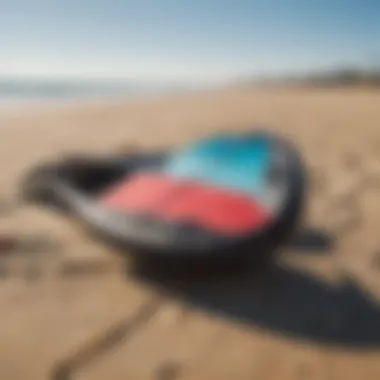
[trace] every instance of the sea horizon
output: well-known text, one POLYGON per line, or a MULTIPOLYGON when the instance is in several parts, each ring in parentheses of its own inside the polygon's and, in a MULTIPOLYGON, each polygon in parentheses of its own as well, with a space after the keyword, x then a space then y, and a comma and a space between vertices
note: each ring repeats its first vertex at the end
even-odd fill
POLYGON ((78 80, 52 79, 40 79, 0 78, 0 107, 17 106, 51 103, 65 103, 75 101, 118 99, 128 99, 146 95, 163 94, 175 91, 187 91, 185 86, 169 84, 129 81, 122 81, 78 80))

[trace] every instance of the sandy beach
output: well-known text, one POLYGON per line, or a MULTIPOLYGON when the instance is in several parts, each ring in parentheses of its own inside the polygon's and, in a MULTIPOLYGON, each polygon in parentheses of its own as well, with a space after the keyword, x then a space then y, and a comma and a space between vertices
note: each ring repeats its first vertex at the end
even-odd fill
POLYGON ((77 379, 90 380, 156 380, 247 379, 274 380, 319 379, 374 380, 380 377, 380 236, 380 92, 368 89, 343 89, 238 88, 227 90, 91 103, 0 109, 0 234, 13 234, 26 239, 41 235, 51 243, 29 252, 27 243, 17 253, 1 256, 0 299, 0 379, 9 380, 77 379), (163 288, 134 278, 123 272, 118 259, 108 248, 97 244, 75 226, 58 216, 20 203, 17 198, 18 185, 26 171, 43 160, 70 153, 111 153, 128 147, 149 150, 180 146, 194 139, 221 131, 239 131, 264 128, 281 133, 295 142, 308 165, 311 183, 305 225, 328 237, 330 242, 321 252, 312 247, 307 250, 284 249, 273 272, 247 280, 193 292, 185 287, 174 295, 170 286, 163 288), (101 264, 90 273, 66 269, 79 261, 101 264), (97 338, 112 334, 111 343, 98 343, 97 338))

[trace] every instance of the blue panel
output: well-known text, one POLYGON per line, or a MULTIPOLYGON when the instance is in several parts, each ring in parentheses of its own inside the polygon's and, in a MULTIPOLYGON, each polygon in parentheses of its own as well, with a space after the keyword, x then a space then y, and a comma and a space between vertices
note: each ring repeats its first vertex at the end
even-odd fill
POLYGON ((262 191, 265 187, 266 178, 270 160, 271 149, 269 140, 263 137, 257 138, 244 138, 223 137, 201 142, 183 151, 171 158, 164 169, 165 173, 177 179, 197 181, 212 186, 252 194, 262 191))

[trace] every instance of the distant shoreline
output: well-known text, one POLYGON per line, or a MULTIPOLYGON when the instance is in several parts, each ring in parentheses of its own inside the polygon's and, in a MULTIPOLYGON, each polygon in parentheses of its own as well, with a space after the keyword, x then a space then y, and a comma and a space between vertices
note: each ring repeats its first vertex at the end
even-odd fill
POLYGON ((305 93, 305 95, 310 95, 320 93, 349 93, 356 94, 360 93, 367 94, 380 94, 380 87, 363 84, 345 84, 311 83, 274 82, 270 83, 236 83, 231 85, 212 88, 174 89, 143 91, 139 91, 127 93, 121 93, 89 94, 78 96, 73 95, 64 97, 50 97, 28 96, 30 97, 15 96, 8 98, 0 95, 0 115, 11 114, 22 111, 43 113, 57 110, 89 108, 123 106, 124 104, 139 103, 147 103, 161 99, 174 100, 180 97, 195 96, 203 94, 217 94, 253 91, 260 93, 267 93, 280 94, 289 91, 293 93, 305 93))
POLYGON ((48 106, 63 106, 80 104, 114 102, 124 102, 133 99, 147 98, 153 96, 170 94, 174 92, 187 92, 188 90, 184 88, 162 84, 130 83, 108 83, 65 81, 25 80, 0 78, 0 109, 38 108, 48 106))
MULTIPOLYGON (((73 95, 64 97, 33 96, 25 97, 21 96, 5 97, 0 95, 0 112, 7 111, 30 110, 73 108, 87 106, 123 104, 127 102, 138 101, 143 101, 160 97, 170 96, 179 92, 174 90, 160 91, 153 91, 141 91, 118 94, 90 94, 78 96, 73 95)), ((179 93, 183 94, 190 93, 190 91, 182 91, 179 93)))

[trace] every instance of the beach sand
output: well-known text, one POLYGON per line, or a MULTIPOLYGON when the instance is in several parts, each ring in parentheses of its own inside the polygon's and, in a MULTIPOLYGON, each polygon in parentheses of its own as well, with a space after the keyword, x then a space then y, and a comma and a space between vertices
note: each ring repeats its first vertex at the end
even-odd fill
POLYGON ((252 89, 246 88, 122 101, 1 110, 0 118, 0 235, 17 235, 22 242, 16 253, 1 258, 0 299, 0 380, 79 379, 88 380, 163 379, 189 380, 238 379, 282 380, 291 379, 378 379, 380 375, 380 279, 379 271, 380 249, 380 92, 363 89, 252 89), (284 249, 272 271, 253 278, 194 290, 181 286, 174 295, 170 286, 162 289, 123 272, 119 258, 107 248, 96 243, 76 226, 56 215, 19 203, 17 196, 18 184, 27 170, 44 160, 71 153, 108 153, 129 147, 146 150, 180 146, 194 139, 220 131, 243 131, 260 128, 280 132, 297 144, 309 168, 311 184, 305 224, 325 237, 324 251, 317 251, 321 239, 310 240, 308 250, 284 249), (29 239, 39 239, 31 251, 29 239))

